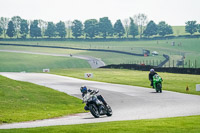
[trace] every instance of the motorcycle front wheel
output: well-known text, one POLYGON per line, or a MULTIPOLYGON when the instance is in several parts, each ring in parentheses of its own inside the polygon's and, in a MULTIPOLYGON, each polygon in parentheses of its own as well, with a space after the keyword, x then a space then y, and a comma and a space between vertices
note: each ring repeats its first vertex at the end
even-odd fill
POLYGON ((161 94, 162 92, 162 85, 163 84, 159 83, 158 82, 157 87, 160 92, 161 94))
POLYGON ((89 104, 89 109, 91 113, 95 118, 99 118, 100 115, 97 107, 95 104, 91 104, 90 106, 89 104))
POLYGON ((105 115, 110 116, 112 116, 112 110, 110 106, 108 104, 107 106, 107 114, 105 115))

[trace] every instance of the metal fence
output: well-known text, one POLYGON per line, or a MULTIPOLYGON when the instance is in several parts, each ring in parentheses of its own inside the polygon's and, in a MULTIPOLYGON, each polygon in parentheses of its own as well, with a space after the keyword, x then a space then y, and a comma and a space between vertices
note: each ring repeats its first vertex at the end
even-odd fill
POLYGON ((174 68, 172 67, 185 68, 200 68, 200 65, 198 61, 196 60, 171 60, 169 59, 166 63, 161 66, 159 65, 163 63, 163 61, 161 60, 140 60, 132 61, 124 63, 125 64, 133 64, 144 65, 148 65, 158 67, 167 67, 174 68))

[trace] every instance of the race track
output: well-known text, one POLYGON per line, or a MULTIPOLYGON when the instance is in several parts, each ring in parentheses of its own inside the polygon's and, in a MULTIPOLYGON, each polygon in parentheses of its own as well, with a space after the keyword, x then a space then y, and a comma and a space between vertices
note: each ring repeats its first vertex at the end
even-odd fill
POLYGON ((121 85, 106 83, 90 81, 83 80, 72 78, 43 73, 0 73, 0 74, 9 78, 22 81, 26 81, 45 86, 68 94, 76 97, 81 98, 80 87, 82 85, 86 85, 92 89, 99 89, 100 93, 104 96, 105 100, 110 104, 113 110, 113 117, 107 117, 95 118, 89 113, 84 113, 58 118, 49 119, 18 123, 6 124, 0 125, 0 129, 25 128, 47 126, 78 124, 87 123, 114 121, 130 120, 145 119, 159 118, 170 117, 183 116, 196 115, 200 115, 200 96, 184 94, 173 92, 167 91, 163 91, 163 93, 155 93, 155 90, 147 88, 138 87, 125 85, 121 85))

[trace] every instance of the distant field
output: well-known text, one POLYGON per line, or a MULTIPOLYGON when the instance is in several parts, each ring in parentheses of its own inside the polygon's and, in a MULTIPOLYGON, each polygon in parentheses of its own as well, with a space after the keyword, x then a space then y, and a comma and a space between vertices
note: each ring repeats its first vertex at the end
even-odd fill
POLYGON ((185 30, 185 26, 172 26, 173 32, 174 32, 173 35, 177 36, 182 35, 186 35, 190 33, 186 33, 185 30))
POLYGON ((0 124, 4 123, 8 123, 26 121, 34 120, 51 118, 66 115, 77 113, 84 112, 83 107, 83 103, 82 105, 81 100, 63 93, 54 90, 43 86, 36 85, 31 83, 12 80, 2 76, 0 76, 0 124))
POLYGON ((90 68, 90 66, 87 62, 87 61, 79 59, 63 57, 58 57, 42 55, 36 55, 28 54, 16 53, 4 52, 0 52, 0 72, 19 72, 23 71, 30 72, 42 72, 42 69, 49 68, 49 69, 58 68, 90 68))
MULTIPOLYGON (((124 51, 128 52, 141 54, 142 53, 142 49, 146 49, 151 51, 157 51, 159 54, 159 56, 140 57, 136 56, 127 55, 107 52, 95 52, 83 50, 76 50, 66 49, 68 50, 60 49, 40 48, 26 47, 4 46, 0 46, 0 49, 14 49, 21 50, 36 51, 52 53, 63 53, 70 54, 68 53, 76 54, 93 56, 99 58, 100 58, 107 64, 133 63, 150 61, 154 60, 159 62, 164 59, 163 54, 168 54, 171 58, 170 64, 172 65, 172 60, 174 60, 176 66, 176 61, 181 59, 184 54, 185 56, 185 67, 189 67, 188 63, 190 59, 190 67, 195 67, 194 63, 196 59, 196 63, 197 63, 196 67, 200 67, 200 39, 172 39, 170 40, 147 41, 127 41, 95 42, 89 42, 67 41, 16 41, 18 42, 8 41, 4 42, 0 41, 0 43, 9 43, 26 44, 50 46, 60 46, 77 48, 90 49, 96 49, 115 50, 124 51), (175 46, 171 46, 171 42, 175 42, 175 46)), ((169 63, 166 64, 169 65, 169 63)))

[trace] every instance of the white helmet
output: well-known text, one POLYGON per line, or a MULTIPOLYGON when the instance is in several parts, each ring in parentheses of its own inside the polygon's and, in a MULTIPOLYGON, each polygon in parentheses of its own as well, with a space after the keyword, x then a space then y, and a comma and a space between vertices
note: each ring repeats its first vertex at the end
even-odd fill
POLYGON ((154 69, 150 69, 150 72, 154 72, 154 69))

